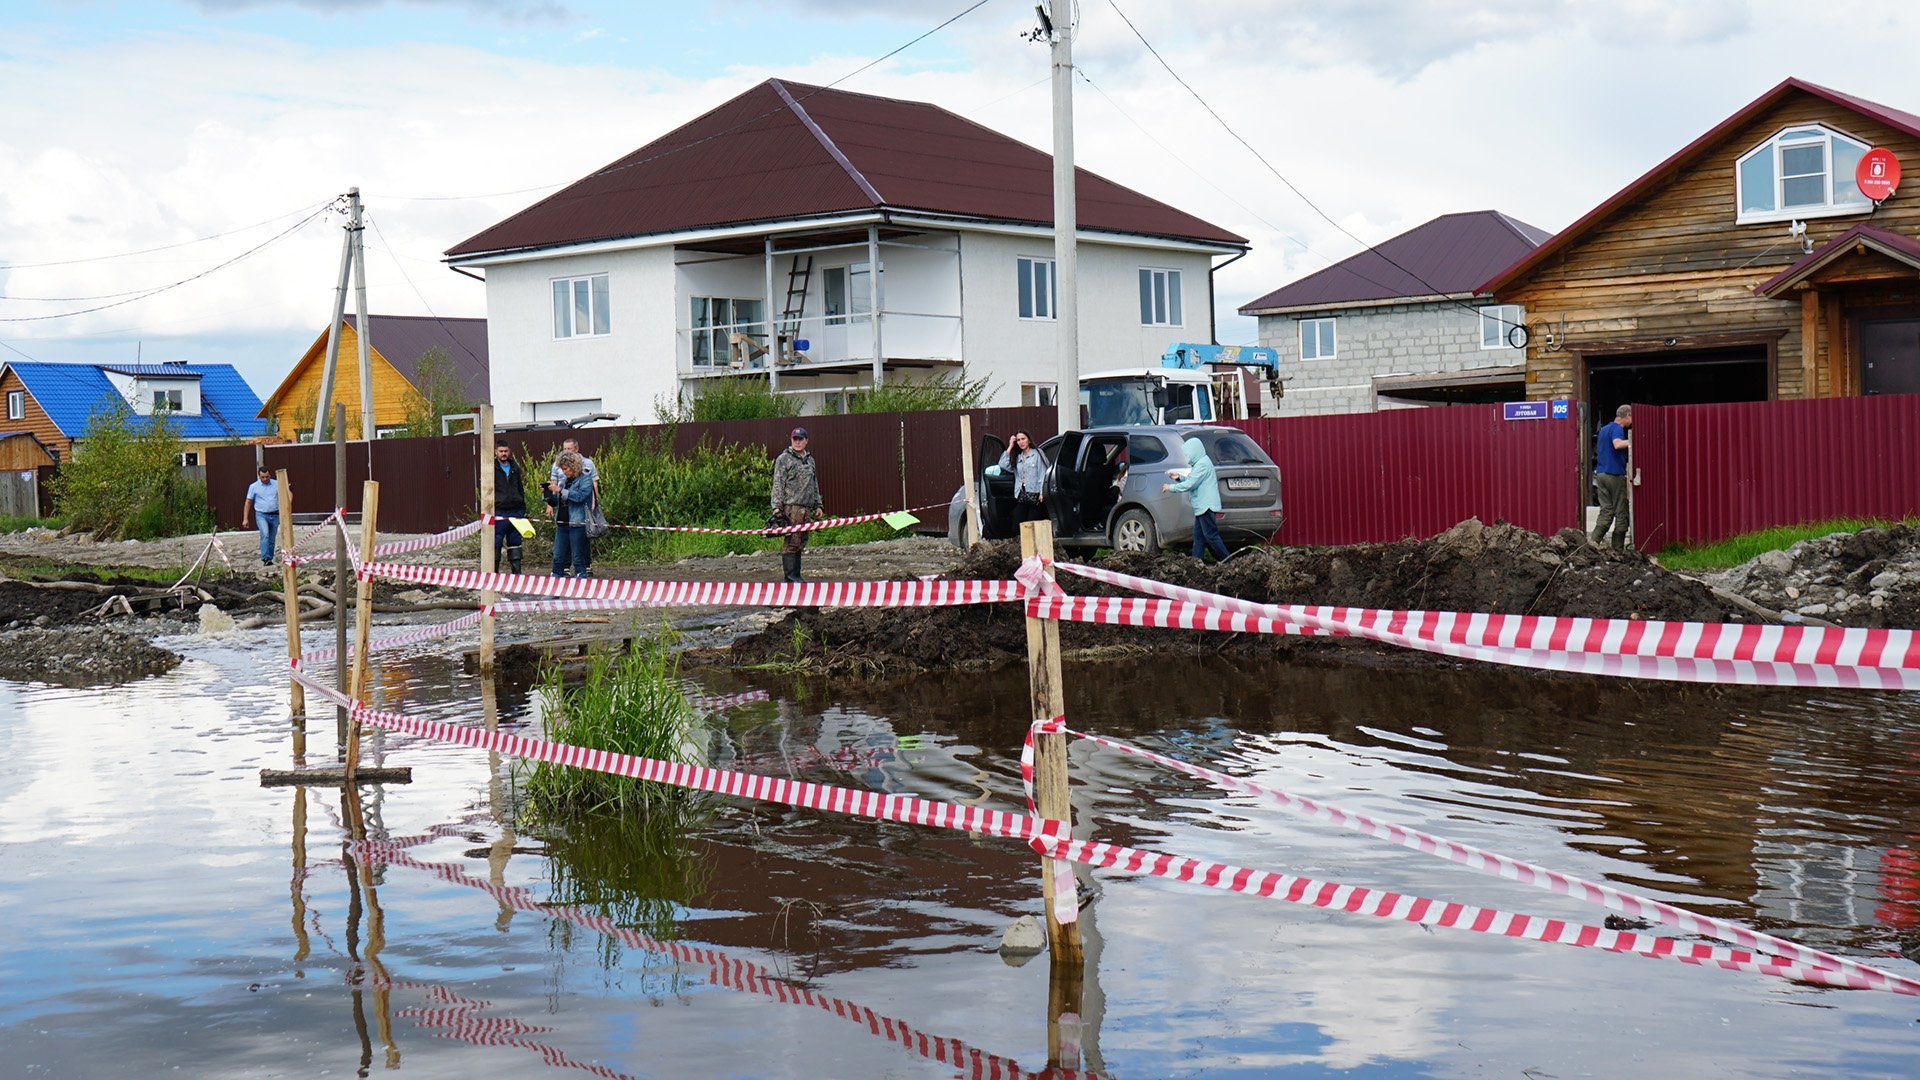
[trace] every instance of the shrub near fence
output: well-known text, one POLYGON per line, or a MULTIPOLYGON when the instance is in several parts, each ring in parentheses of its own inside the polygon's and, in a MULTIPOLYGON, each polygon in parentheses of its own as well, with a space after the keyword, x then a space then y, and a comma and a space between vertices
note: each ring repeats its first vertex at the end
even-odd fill
MULTIPOLYGON (((809 429, 827 511, 836 516, 885 512, 913 506, 944 505, 961 483, 959 424, 960 411, 827 416, 699 423, 501 432, 499 437, 525 463, 538 462, 570 436, 579 440, 582 450, 592 457, 618 431, 641 439, 667 438, 677 453, 727 443, 763 449, 768 461, 787 445, 790 429, 798 423, 809 429)), ((361 480, 375 479, 387 493, 380 508, 382 528, 403 532, 433 532, 474 519, 477 513, 478 437, 463 434, 425 439, 384 439, 373 443, 370 463, 367 442, 349 442, 347 510, 358 511, 361 480)), ((332 508, 334 487, 332 444, 265 446, 263 456, 269 469, 288 468, 297 513, 322 512, 332 508)), ((254 478, 254 447, 215 447, 206 455, 209 496, 221 528, 238 528, 245 488, 254 478)), ((1025 429, 1041 440, 1053 436, 1057 413, 1051 406, 968 410, 976 437, 1025 429)), ((945 531, 944 509, 921 513, 924 531, 945 531)))

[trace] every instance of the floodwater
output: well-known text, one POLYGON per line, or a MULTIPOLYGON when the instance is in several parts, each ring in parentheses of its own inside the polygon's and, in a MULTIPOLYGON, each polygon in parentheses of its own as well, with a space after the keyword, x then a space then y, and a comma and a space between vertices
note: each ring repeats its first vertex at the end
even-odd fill
MULTIPOLYGON (((175 673, 115 689, 0 686, 0 1073, 43 1077, 594 1076, 821 1077, 1007 1075, 1049 1066, 1048 961, 1009 966, 993 949, 1010 919, 1040 910, 1035 857, 1012 841, 721 800, 691 836, 633 823, 598 823, 543 837, 510 828, 511 767, 483 752, 390 735, 371 739, 369 759, 414 768, 413 784, 362 788, 367 831, 401 854, 375 867, 350 857, 340 789, 262 788, 257 770, 291 760, 272 631, 233 639, 168 641, 189 656, 175 673)), ((1920 945, 1920 700, 1911 697, 1728 692, 1548 679, 1499 671, 1250 668, 1198 657, 1067 667, 1074 724, 1301 793, 1920 975, 1901 951, 1920 945)), ((1091 875, 1079 1064, 1106 1077, 1909 1077, 1920 1073, 1920 1000, 1368 918, 1103 871, 1091 875)), ((711 693, 762 687, 774 696, 713 720, 716 763, 945 800, 1019 809, 1018 753, 1027 711, 1024 670, 881 685, 819 684, 697 671, 711 693)), ((1606 912, 1268 808, 1084 742, 1071 755, 1081 834, 1254 867, 1592 923, 1606 912)), ((483 689, 444 656, 383 653, 375 682, 387 708, 479 724, 483 689)), ((493 695, 501 725, 527 732, 536 703, 523 685, 493 695)), ((313 719, 313 761, 331 758, 331 712, 313 719)))

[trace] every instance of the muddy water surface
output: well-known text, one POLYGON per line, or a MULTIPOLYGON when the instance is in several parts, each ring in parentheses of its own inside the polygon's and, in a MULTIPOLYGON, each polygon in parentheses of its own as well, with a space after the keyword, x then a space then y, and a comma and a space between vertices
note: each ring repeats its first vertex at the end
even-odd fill
MULTIPOLYGON (((340 790, 262 789, 257 770, 288 763, 283 689, 272 682, 274 642, 263 636, 166 642, 189 656, 177 671, 120 689, 79 690, 0 684, 0 1074, 53 1077, 472 1076, 953 1076, 952 1058, 1038 1072, 1048 1064, 1046 961, 1010 967, 991 948, 1011 918, 1040 910, 1032 856, 1014 843, 759 805, 719 803, 692 836, 625 822, 535 836, 509 829, 511 770, 485 753, 388 735, 370 745, 374 760, 414 767, 413 785, 363 789, 369 834, 392 840, 414 865, 365 866, 346 851, 340 790)), ((1068 668, 1075 724, 1294 791, 1920 974, 1900 951, 1920 941, 1920 701, 1908 697, 1716 693, 1465 671, 1247 669, 1196 658, 1068 668)), ((1920 999, 1810 988, 1743 974, 1335 914, 1100 871, 1090 878, 1084 1066, 1112 1076, 1906 1077, 1920 1074, 1920 999)), ((703 672, 712 693, 767 688, 775 698, 716 717, 708 734, 717 764, 1014 810, 1027 688, 1018 671, 877 685, 745 681, 703 672)), ((1605 912, 1277 812, 1086 743, 1071 755, 1082 832, 1154 849, 1588 922, 1605 912)), ((375 679, 388 706, 419 715, 479 722, 482 688, 445 657, 389 658, 375 679)), ((533 697, 509 685, 494 696, 502 724, 531 732, 533 697)), ((314 760, 327 759, 332 718, 315 715, 314 760)))

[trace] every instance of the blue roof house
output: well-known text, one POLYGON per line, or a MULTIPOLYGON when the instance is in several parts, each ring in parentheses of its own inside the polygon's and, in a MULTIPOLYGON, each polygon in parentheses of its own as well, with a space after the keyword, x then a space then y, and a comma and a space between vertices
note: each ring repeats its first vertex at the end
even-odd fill
POLYGON ((162 413, 170 418, 196 465, 198 451, 207 446, 265 437, 268 423, 258 416, 262 402, 232 365, 176 363, 126 365, 17 361, 0 364, 0 398, 5 401, 0 427, 30 431, 61 460, 73 452, 75 442, 83 440, 91 418, 104 409, 120 406, 141 417, 162 413))

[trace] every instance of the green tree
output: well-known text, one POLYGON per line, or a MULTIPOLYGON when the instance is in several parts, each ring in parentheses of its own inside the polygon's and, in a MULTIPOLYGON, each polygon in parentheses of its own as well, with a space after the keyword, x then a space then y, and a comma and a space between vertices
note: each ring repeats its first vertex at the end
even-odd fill
POLYGON ((449 354, 442 347, 436 346, 423 353, 416 367, 414 382, 407 393, 404 437, 423 437, 438 436, 441 432, 441 422, 444 417, 473 411, 474 403, 467 395, 449 354))
POLYGON ((181 472, 178 462, 183 446, 173 422, 165 413, 139 418, 123 404, 115 403, 95 413, 70 458, 61 465, 52 482, 56 509, 74 527, 90 531, 102 538, 144 539, 206 531, 213 526, 204 483, 181 472))

